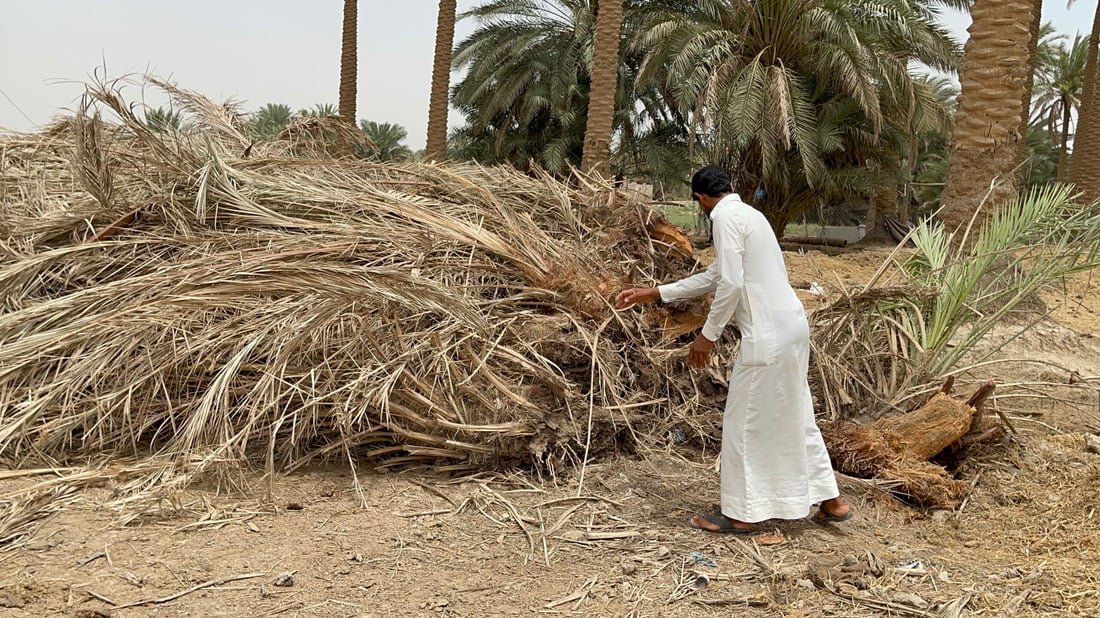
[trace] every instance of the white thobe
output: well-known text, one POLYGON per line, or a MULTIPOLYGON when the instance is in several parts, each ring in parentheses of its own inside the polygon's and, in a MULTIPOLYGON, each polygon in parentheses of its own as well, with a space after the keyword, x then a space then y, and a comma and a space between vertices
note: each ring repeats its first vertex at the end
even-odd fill
POLYGON ((714 300, 701 334, 711 341, 717 340, 730 320, 735 319, 743 337, 731 372, 723 422, 720 480, 722 514, 745 523, 771 519, 793 519, 808 516, 812 504, 840 495, 826 448, 814 418, 813 405, 807 379, 809 355, 809 328, 803 307, 790 285, 779 244, 765 216, 732 194, 722 199, 710 213, 716 258, 706 271, 658 288, 663 301, 668 302, 714 293, 714 300))

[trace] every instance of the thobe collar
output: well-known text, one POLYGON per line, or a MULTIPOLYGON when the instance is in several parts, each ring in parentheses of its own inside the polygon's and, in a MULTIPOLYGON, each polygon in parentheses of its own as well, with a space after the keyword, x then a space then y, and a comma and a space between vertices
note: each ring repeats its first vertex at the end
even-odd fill
POLYGON ((739 195, 735 192, 727 195, 720 200, 711 211, 708 216, 712 221, 715 213, 718 209, 718 208, 729 201, 741 202, 739 195))

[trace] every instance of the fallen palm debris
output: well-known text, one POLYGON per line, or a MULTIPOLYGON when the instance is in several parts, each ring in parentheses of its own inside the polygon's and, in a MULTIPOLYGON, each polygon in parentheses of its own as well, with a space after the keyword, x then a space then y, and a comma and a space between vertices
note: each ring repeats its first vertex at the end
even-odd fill
MULTIPOLYGON (((156 456, 165 472, 126 485, 135 494, 181 485, 233 462, 289 472, 313 461, 341 458, 384 466, 427 464, 447 472, 522 465, 548 472, 583 464, 604 454, 683 443, 714 444, 735 336, 721 343, 711 370, 691 373, 684 362, 687 337, 706 313, 704 303, 615 312, 608 301, 622 286, 670 281, 697 268, 690 241, 660 214, 597 178, 578 177, 566 184, 545 174, 465 164, 383 164, 350 157, 344 125, 302 118, 273 140, 255 142, 240 111, 163 82, 145 81, 167 93, 188 121, 178 132, 158 132, 147 126, 121 94, 127 82, 90 85, 78 112, 37 133, 0 135, 0 455, 17 463, 87 461, 87 456, 156 456)), ((905 327, 935 309, 942 280, 869 287, 814 313, 812 385, 819 411, 828 420, 898 410, 939 380, 958 358, 941 356, 952 329, 935 346, 923 344, 905 327)), ((894 474, 890 466, 871 466, 868 475, 894 474)))

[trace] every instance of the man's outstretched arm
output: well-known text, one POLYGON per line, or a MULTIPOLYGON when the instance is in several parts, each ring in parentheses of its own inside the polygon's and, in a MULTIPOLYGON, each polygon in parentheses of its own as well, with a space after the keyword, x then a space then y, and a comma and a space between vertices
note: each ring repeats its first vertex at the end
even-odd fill
POLYGON ((644 288, 631 288, 621 291, 616 298, 616 309, 623 309, 636 304, 654 303, 659 301, 668 302, 698 297, 713 292, 716 288, 720 276, 718 270, 716 261, 705 271, 673 283, 656 287, 644 288))
POLYGON ((660 299, 665 302, 669 302, 694 298, 712 293, 716 290, 720 277, 720 256, 704 271, 672 283, 660 286, 657 289, 660 295, 660 299))

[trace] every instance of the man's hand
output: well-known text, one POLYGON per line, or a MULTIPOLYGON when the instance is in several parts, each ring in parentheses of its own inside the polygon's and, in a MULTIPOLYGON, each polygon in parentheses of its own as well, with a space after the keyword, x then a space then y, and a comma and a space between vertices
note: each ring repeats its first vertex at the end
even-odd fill
POLYGON ((615 305, 615 309, 624 309, 636 304, 654 303, 660 301, 660 294, 657 288, 632 288, 623 290, 616 296, 615 305))
POLYGON ((689 366, 697 368, 706 368, 709 364, 710 354, 714 346, 714 343, 699 333, 690 346, 689 359, 689 366))

